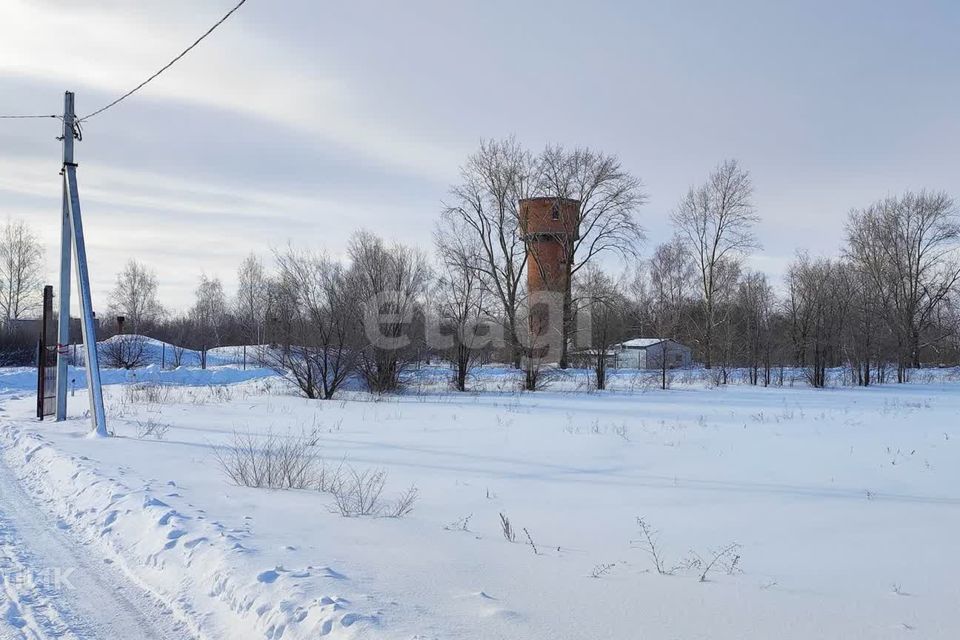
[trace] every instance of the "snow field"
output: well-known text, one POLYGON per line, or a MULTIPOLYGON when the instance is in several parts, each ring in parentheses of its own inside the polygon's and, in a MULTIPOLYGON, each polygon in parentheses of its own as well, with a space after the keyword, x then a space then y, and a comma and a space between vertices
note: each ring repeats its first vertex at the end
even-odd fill
POLYGON ((116 439, 84 439, 83 400, 71 403, 77 419, 62 425, 30 422, 31 397, 5 401, 2 435, 5 461, 23 476, 28 491, 86 542, 163 600, 199 636, 213 638, 743 638, 952 638, 959 626, 956 554, 950 551, 960 523, 959 385, 939 382, 860 389, 678 388, 667 392, 457 394, 437 391, 377 399, 356 392, 327 403, 291 396, 276 377, 232 385, 145 389, 124 384, 108 387, 106 401, 116 439), (414 511, 403 518, 340 517, 328 492, 245 488, 232 485, 217 465, 215 449, 233 443, 235 434, 316 435, 315 454, 330 468, 385 471, 384 500, 392 500, 413 484, 420 492, 414 511), (690 560, 738 543, 733 571, 718 566, 702 583, 690 560), (636 518, 650 523, 667 575, 657 574, 636 518), (502 534, 500 514, 511 520, 517 540, 509 543, 502 534), (162 425, 163 436, 144 435, 144 424, 162 425))

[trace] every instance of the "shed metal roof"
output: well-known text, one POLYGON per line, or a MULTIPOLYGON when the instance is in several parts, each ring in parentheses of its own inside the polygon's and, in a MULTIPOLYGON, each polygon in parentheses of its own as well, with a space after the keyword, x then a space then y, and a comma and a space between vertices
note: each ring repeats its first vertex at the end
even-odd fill
POLYGON ((635 338, 622 343, 620 346, 627 348, 646 348, 655 345, 670 339, 664 338, 635 338))

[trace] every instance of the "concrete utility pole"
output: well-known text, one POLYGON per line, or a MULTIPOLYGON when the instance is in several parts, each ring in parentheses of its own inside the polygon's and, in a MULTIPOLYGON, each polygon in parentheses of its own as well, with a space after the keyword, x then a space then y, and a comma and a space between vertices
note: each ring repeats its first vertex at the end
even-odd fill
MULTIPOLYGON (((71 234, 66 176, 63 170, 63 186, 61 228, 61 254, 60 258, 58 322, 56 389, 56 422, 66 420, 67 396, 67 374, 68 358, 66 349, 70 342, 70 309, 71 289, 70 268, 72 259, 71 246, 71 234)), ((63 122, 63 165, 73 164, 74 139, 73 135, 72 122, 68 122, 67 113, 73 114, 73 95, 67 92, 65 100, 65 116, 63 122)))
POLYGON ((74 132, 75 126, 74 93, 65 92, 63 127, 63 204, 61 238, 60 291, 58 327, 57 400, 56 420, 62 422, 66 417, 67 365, 67 346, 69 342, 70 280, 71 252, 76 256, 76 271, 81 307, 81 326, 86 358, 87 385, 92 423, 96 436, 108 436, 102 391, 98 355, 96 345, 96 329, 94 319, 85 246, 74 156, 74 132))

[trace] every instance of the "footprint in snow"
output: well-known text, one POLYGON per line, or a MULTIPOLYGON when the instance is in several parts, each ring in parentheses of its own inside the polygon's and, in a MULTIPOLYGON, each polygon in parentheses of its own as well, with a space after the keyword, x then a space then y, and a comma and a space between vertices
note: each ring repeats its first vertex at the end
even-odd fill
POLYGON ((174 529, 168 533, 167 538, 169 540, 164 546, 164 550, 169 550, 177 546, 179 540, 182 536, 186 534, 186 531, 174 529))
POLYGON ((188 549, 192 549, 201 544, 208 541, 208 538, 204 537, 200 537, 187 541, 184 546, 188 549))
POLYGON ((280 574, 275 570, 269 570, 258 574, 257 579, 258 582, 266 584, 271 584, 277 580, 280 574))
POLYGON ((166 513, 159 519, 158 524, 165 526, 170 523, 171 518, 177 518, 183 520, 189 520, 190 518, 174 510, 171 510, 166 513))
POLYGON ((320 572, 321 577, 324 577, 337 580, 346 580, 347 576, 329 567, 321 567, 317 570, 320 572))
POLYGON ((4 621, 11 626, 18 629, 23 629, 26 625, 26 621, 21 616, 20 610, 14 602, 9 602, 7 609, 3 617, 4 621))
POLYGON ((378 622, 377 616, 371 615, 364 615, 353 613, 347 613, 341 618, 340 623, 343 627, 349 627, 359 622, 365 621, 374 624, 378 622))

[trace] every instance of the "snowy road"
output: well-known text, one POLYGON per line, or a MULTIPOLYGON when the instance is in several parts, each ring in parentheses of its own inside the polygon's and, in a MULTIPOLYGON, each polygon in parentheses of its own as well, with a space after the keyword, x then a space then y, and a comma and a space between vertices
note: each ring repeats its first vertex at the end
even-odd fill
POLYGON ((128 638, 156 640, 190 638, 193 634, 175 619, 170 609, 128 580, 123 573, 72 536, 67 523, 54 521, 30 500, 9 468, 0 459, 0 640, 63 638, 81 640, 128 638))

